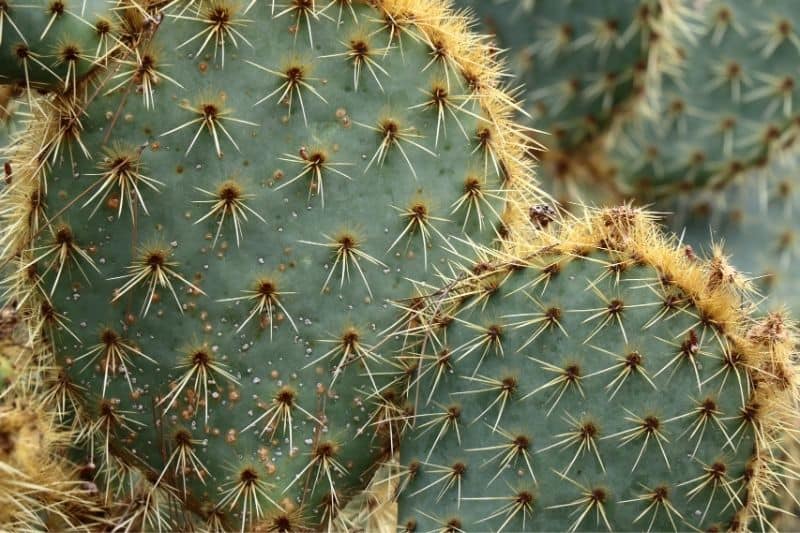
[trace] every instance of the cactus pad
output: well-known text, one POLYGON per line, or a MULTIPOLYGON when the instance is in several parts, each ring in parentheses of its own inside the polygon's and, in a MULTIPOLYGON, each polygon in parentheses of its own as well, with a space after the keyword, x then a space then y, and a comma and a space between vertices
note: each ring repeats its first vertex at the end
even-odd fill
POLYGON ((515 102, 498 87, 499 69, 478 37, 467 33, 469 22, 438 1, 236 3, 222 1, 121 4, 127 25, 122 48, 84 86, 50 95, 12 159, 17 185, 5 195, 9 224, 2 242, 17 271, 7 282, 15 299, 22 300, 31 338, 58 369, 48 390, 60 401, 58 412, 79 431, 85 473, 102 487, 107 500, 132 502, 117 520, 134 528, 204 527, 297 529, 342 524, 338 509, 369 480, 374 465, 393 454, 398 436, 396 395, 384 386, 384 368, 395 341, 381 336, 399 314, 386 300, 413 294, 412 280, 429 284, 465 242, 493 243, 535 195, 522 154, 524 138, 507 118, 515 102), (182 517, 168 511, 173 504, 188 510, 182 517))
POLYGON ((766 497, 783 488, 779 463, 770 456, 775 439, 795 420, 796 371, 790 358, 791 340, 783 317, 773 314, 754 324, 743 312, 742 281, 724 261, 704 263, 686 256, 676 242, 665 239, 643 213, 626 208, 601 211, 552 231, 552 238, 508 257, 494 254, 430 295, 408 330, 422 337, 406 351, 409 396, 416 406, 413 431, 404 440, 401 455, 407 476, 399 504, 400 522, 409 530, 424 531, 433 529, 530 531, 738 529, 753 521, 765 526, 766 497))

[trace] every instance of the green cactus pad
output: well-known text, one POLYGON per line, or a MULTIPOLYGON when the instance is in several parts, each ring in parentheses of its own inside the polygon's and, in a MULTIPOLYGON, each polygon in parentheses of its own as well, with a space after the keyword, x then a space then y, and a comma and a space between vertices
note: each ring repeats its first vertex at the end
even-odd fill
POLYGON ((131 32, 132 53, 119 57, 76 92, 51 96, 11 163, 27 178, 3 199, 13 210, 5 239, 20 268, 10 282, 17 300, 27 296, 24 314, 38 344, 52 343, 53 361, 67 372, 55 375, 51 390, 80 434, 87 474, 105 490, 107 501, 130 501, 116 520, 143 529, 185 527, 194 522, 227 529, 333 527, 342 504, 369 481, 373 468, 392 455, 398 439, 397 395, 384 384, 388 357, 397 342, 382 335, 399 314, 388 301, 415 294, 413 281, 430 285, 468 241, 491 245, 535 198, 518 129, 506 119, 514 101, 498 88, 499 69, 478 37, 467 33, 468 22, 437 1, 393 0, 374 6, 360 2, 233 3, 229 2, 152 4, 131 32), (168 512, 176 504, 187 510, 185 519, 168 512))
POLYGON ((463 0, 459 3, 474 10, 484 23, 484 27, 495 34, 499 47, 508 50, 512 71, 526 88, 525 98, 533 127, 552 135, 543 136, 540 140, 552 148, 570 151, 600 136, 621 116, 640 100, 646 87, 667 67, 670 39, 683 21, 684 7, 678 2, 663 2, 656 0, 624 0, 612 2, 581 0, 566 2, 555 0, 510 2, 506 0, 463 0))
POLYGON ((800 52, 800 14, 791 0, 756 2, 733 0, 714 0, 702 9, 702 30, 693 43, 685 39, 681 42, 683 61, 677 75, 664 77, 659 101, 655 102, 649 118, 633 122, 614 141, 610 156, 612 172, 636 194, 661 195, 728 183, 749 170, 761 168, 780 153, 792 148, 795 143, 797 123, 797 81, 795 69, 800 52))
POLYGON ((796 398, 796 372, 789 354, 792 342, 778 314, 754 325, 742 310, 741 288, 721 262, 702 263, 686 256, 676 242, 666 240, 642 213, 624 207, 592 214, 557 231, 551 243, 472 265, 471 272, 431 293, 414 323, 422 339, 406 351, 409 396, 415 405, 414 428, 404 440, 400 454, 407 473, 399 503, 399 520, 408 531, 451 530, 536 531, 651 531, 737 529, 764 518, 764 497, 777 488, 779 466, 770 456, 769 445, 792 421, 791 404, 796 398))

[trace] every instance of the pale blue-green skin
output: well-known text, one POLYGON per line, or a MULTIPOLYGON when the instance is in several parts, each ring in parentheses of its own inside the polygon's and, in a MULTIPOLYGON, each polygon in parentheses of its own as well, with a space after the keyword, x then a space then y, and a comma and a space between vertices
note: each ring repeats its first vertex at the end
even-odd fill
MULTIPOLYGON (((336 345, 346 327, 356 327, 365 346, 374 346, 399 312, 389 303, 415 294, 409 279, 434 283, 437 269, 446 270, 449 253, 441 236, 462 235, 489 246, 495 238, 495 216, 487 209, 481 231, 474 213, 462 231, 464 212, 450 213, 468 175, 480 176, 486 190, 502 190, 502 181, 491 168, 485 178, 483 155, 448 116, 446 133, 434 148, 435 111, 409 108, 426 101, 432 79, 445 79, 439 63, 421 73, 430 59, 427 47, 404 34, 401 51, 396 47, 374 59, 390 76, 378 72, 385 93, 365 68, 356 93, 351 65, 344 57, 321 58, 345 51, 349 37, 377 32, 370 40, 372 48, 387 46, 388 32, 381 29, 380 14, 364 6, 357 7, 358 27, 346 10, 339 25, 333 9, 313 23, 313 50, 305 26, 295 38, 288 29, 295 19, 288 15, 273 20, 268 5, 257 4, 244 18, 254 21, 238 28, 254 46, 226 44, 224 70, 209 48, 197 59, 198 41, 177 49, 204 27, 201 22, 165 17, 153 40, 162 71, 184 85, 184 90, 164 80, 156 87, 156 110, 145 110, 141 96, 131 90, 114 123, 122 92, 99 97, 88 106, 82 139, 94 157, 86 161, 73 144, 74 170, 66 153, 49 176, 48 211, 55 213, 95 183, 101 146, 119 141, 144 148, 144 174, 165 183, 160 193, 144 190, 149 217, 139 211, 135 232, 126 211, 118 221, 115 211, 104 207, 90 220, 91 206, 81 209, 82 200, 60 218, 71 226, 80 245, 98 247, 93 256, 102 275, 86 268, 91 285, 74 268, 60 283, 53 299, 58 311, 68 316, 81 344, 62 332, 56 339, 57 359, 77 358, 98 343, 99 328, 107 324, 138 345, 156 364, 135 356, 130 379, 145 392, 134 401, 122 374, 112 378, 105 397, 119 399, 119 409, 143 424, 131 440, 122 429, 113 442, 139 458, 157 474, 172 449, 172 434, 179 428, 189 429, 195 439, 208 441, 194 451, 211 472, 204 485, 190 477, 190 496, 198 505, 219 503, 224 486, 245 462, 256 464, 273 500, 290 497, 313 525, 321 520, 319 503, 328 489, 324 476, 312 495, 314 467, 287 492, 283 492, 309 460, 316 424, 296 409, 293 414, 295 457, 289 458, 288 436, 278 429, 272 442, 258 428, 241 431, 260 414, 257 398, 268 404, 283 383, 294 387, 300 407, 328 420, 324 437, 342 444, 337 458, 348 473, 334 476, 342 499, 365 484, 384 443, 367 420, 375 408, 369 395, 373 385, 355 362, 336 380, 334 397, 317 395, 317 386, 329 387, 336 362, 331 358, 305 368, 336 345), (219 396, 210 400, 208 425, 220 434, 205 433, 202 410, 184 421, 185 393, 177 406, 164 415, 156 400, 170 392, 169 383, 181 377, 181 350, 192 343, 207 342, 242 384, 235 386, 218 376, 219 396), (186 309, 182 315, 166 289, 145 318, 139 316, 145 292, 141 286, 112 305, 113 291, 125 282, 108 278, 124 275, 137 247, 154 241, 168 244, 181 275, 199 285, 208 296, 188 296, 182 282, 172 280, 186 309), (252 197, 246 203, 267 221, 248 215, 241 247, 237 249, 232 225, 227 222, 214 252, 209 237, 218 227, 212 219, 194 225, 209 206, 191 202, 207 198, 194 187, 210 190, 232 175, 252 197), (210 134, 203 132, 189 154, 185 155, 197 126, 162 135, 196 116, 178 106, 181 100, 216 94, 224 90, 232 116, 257 125, 225 124, 241 151, 220 135, 224 157, 218 159, 210 134), (296 333, 285 318, 270 335, 254 318, 240 333, 234 333, 251 309, 252 302, 222 303, 217 300, 244 295, 258 275, 272 273, 282 294, 281 301, 300 329, 296 333), (305 91, 306 127, 296 101, 291 114, 273 99, 254 105, 280 85, 279 79, 246 63, 246 59, 277 71, 293 56, 312 64, 311 82, 328 103, 305 91), (299 173, 301 166, 279 160, 285 154, 298 154, 303 147, 325 147, 331 161, 352 164, 341 168, 352 180, 328 172, 324 177, 325 207, 318 196, 309 197, 306 177, 278 191, 274 176, 281 170, 284 182, 299 173), (340 289, 338 270, 325 293, 321 291, 334 260, 330 249, 300 241, 324 243, 341 230, 356 232, 364 252, 386 264, 386 268, 359 261, 374 295, 371 299, 355 267, 340 289), (403 145, 418 175, 416 180, 396 148, 391 149, 385 163, 366 167, 381 138, 356 122, 372 126, 389 114, 423 135, 415 140, 437 155, 403 145), (419 234, 404 239, 387 252, 407 222, 393 206, 403 209, 422 198, 436 220, 426 268, 419 234), (277 472, 268 477, 256 451, 265 445, 277 472), (229 429, 238 433, 235 443, 225 443, 229 429), (124 328, 126 313, 136 316, 135 324, 124 328), (238 402, 228 399, 232 387, 238 394, 238 402)), ((80 361, 70 367, 70 376, 88 391, 89 406, 95 405, 102 393, 103 374, 80 361)), ((391 338, 375 351, 387 359, 401 346, 391 338)), ((466 132, 473 136, 480 122, 466 113, 459 115, 466 132)), ((468 92, 451 72, 452 95, 468 92)), ((230 527, 239 527, 238 509, 228 513, 230 527)), ((266 513, 278 512, 272 504, 261 498, 266 513)), ((370 362, 373 373, 385 372, 380 363, 370 362)), ((490 200, 496 212, 502 211, 501 201, 490 200)))
MULTIPOLYGON (((33 86, 48 89, 57 89, 74 85, 63 81, 73 76, 68 75, 71 66, 61 60, 59 53, 65 43, 76 46, 80 56, 73 67, 78 80, 97 67, 95 61, 116 44, 109 36, 100 48, 98 57, 98 45, 102 41, 94 26, 100 20, 117 21, 117 12, 113 11, 113 3, 104 0, 35 0, 31 2, 12 0, 8 2, 0 30, 2 34, 0 41, 0 79, 4 83, 26 84, 28 80, 33 86), (16 51, 19 45, 26 46, 38 61, 28 60, 27 79, 24 64, 17 58, 16 51), (63 12, 53 18, 51 7, 56 1, 60 1, 64 8, 63 12)), ((119 31, 117 26, 112 33, 119 31)))
MULTIPOLYGON (((604 488, 607 498, 604 509, 612 530, 646 531, 653 514, 635 521, 651 501, 624 503, 661 485, 669 487, 669 499, 684 519, 672 515, 678 530, 707 529, 715 525, 726 529, 740 503, 727 507, 728 499, 719 488, 712 499, 707 515, 702 515, 712 493, 707 489, 691 500, 687 494, 697 483, 681 484, 703 475, 703 464, 725 461, 734 491, 743 488, 742 474, 755 446, 749 425, 733 439, 734 451, 720 429, 710 421, 694 456, 698 434, 689 437, 695 416, 666 421, 692 411, 698 399, 715 398, 728 436, 736 431, 743 401, 735 375, 729 375, 723 387, 721 374, 698 389, 698 379, 687 359, 660 372, 679 351, 692 328, 701 346, 697 358, 699 379, 703 383, 722 367, 722 350, 712 331, 699 325, 692 305, 677 314, 668 313, 648 329, 642 327, 662 309, 659 296, 644 285, 649 281, 658 292, 658 274, 652 267, 631 267, 621 273, 618 284, 613 273, 598 281, 607 271, 598 261, 616 262, 604 252, 594 252, 588 260, 571 261, 547 284, 529 285, 542 271, 531 267, 515 273, 490 298, 484 311, 480 305, 457 317, 479 326, 502 325, 502 357, 491 348, 476 372, 480 349, 460 361, 456 348, 480 335, 456 320, 447 328, 446 343, 452 351, 452 370, 445 373, 431 397, 434 369, 421 381, 416 430, 407 436, 400 453, 403 466, 425 461, 402 494, 399 505, 399 524, 416 521, 416 531, 431 531, 456 517, 464 531, 498 530, 509 516, 504 513, 488 518, 511 500, 480 500, 489 497, 508 497, 525 490, 533 494, 534 502, 524 521, 522 511, 506 524, 503 531, 567 531, 586 507, 551 508, 581 499, 582 490, 555 472, 565 472, 578 447, 555 447, 544 451, 572 429, 567 414, 581 422, 592 421, 599 429, 597 444, 605 472, 592 451, 580 453, 566 476, 587 489, 604 488), (502 464, 493 456, 502 450, 469 451, 509 442, 492 428, 496 426, 514 436, 523 435, 529 439, 534 481, 522 457, 490 483, 502 464), (625 418, 655 416, 661 421, 669 468, 652 436, 634 469, 644 438, 621 445, 622 436, 603 438, 638 426, 625 418), (559 388, 546 387, 523 401, 525 395, 560 375, 546 370, 530 356, 563 369, 572 364, 579 365, 584 396, 570 386, 553 409, 559 388), (621 356, 637 349, 655 389, 640 375, 630 375, 611 399, 619 368, 601 373, 618 362, 602 349, 621 356), (499 403, 480 416, 496 397, 496 391, 471 393, 492 386, 464 379, 475 374, 501 380, 512 375, 517 379, 517 388, 498 420, 499 403), (420 425, 432 419, 426 416, 453 405, 461 406, 460 442, 452 428, 443 435, 428 458, 440 425, 423 434, 420 425), (622 314, 627 344, 615 319, 587 340, 606 315, 587 319, 607 305, 588 286, 591 281, 608 300, 621 299, 626 308, 622 314), (566 334, 554 326, 523 348, 539 324, 514 329, 510 324, 523 321, 553 307, 561 309, 561 324, 566 334), (437 465, 448 467, 461 460, 468 467, 461 481, 461 506, 455 485, 438 498, 447 481, 416 493, 443 475, 430 472, 437 465)), ((579 531, 606 531, 593 509, 578 527, 579 531)), ((662 507, 652 525, 651 531, 670 531, 674 529, 662 507)), ((748 392, 746 371, 739 369, 745 399, 748 392)), ((543 266, 557 258, 542 258, 543 266)))
POLYGON ((713 0, 701 11, 701 26, 694 43, 678 35, 686 57, 677 76, 664 76, 661 94, 652 118, 632 123, 615 144, 610 155, 611 163, 617 170, 618 179, 639 197, 656 194, 667 195, 685 188, 691 190, 712 183, 733 180, 740 172, 739 168, 758 166, 786 141, 784 134, 794 121, 800 96, 797 90, 796 68, 800 50, 787 38, 771 54, 764 54, 770 30, 780 21, 788 22, 792 28, 795 41, 800 27, 800 13, 792 0, 757 2, 745 0, 713 0), (746 77, 737 99, 730 83, 716 84, 721 78, 714 68, 727 66, 731 62, 737 63, 746 77), (783 97, 759 94, 770 82, 792 77, 796 87, 788 93, 785 105, 783 97), (721 8, 729 9, 736 23, 723 34, 715 35, 715 17, 721 8), (719 129, 720 122, 729 118, 736 120, 735 128, 729 135, 719 129), (669 112, 672 102, 683 102, 686 112, 677 115, 669 112), (769 127, 783 135, 767 142, 764 135, 769 127), (702 161, 698 163, 694 158, 702 154, 702 161), (735 171, 733 164, 741 165, 735 171))
POLYGON ((612 2, 600 2, 592 0, 458 0, 457 5, 471 8, 483 22, 482 30, 493 34, 499 47, 505 50, 516 81, 524 85, 523 99, 530 114, 529 122, 535 128, 555 135, 542 136, 539 140, 549 146, 566 150, 574 148, 604 132, 621 106, 627 104, 636 93, 635 76, 639 67, 647 64, 649 40, 636 28, 624 42, 597 47, 592 42, 584 43, 580 40, 592 31, 592 21, 616 20, 622 36, 635 23, 638 12, 645 5, 656 11, 658 3, 648 0, 616 0, 612 2), (604 95, 590 94, 588 88, 609 73, 616 73, 620 81, 604 103, 604 95), (565 26, 572 28, 572 38, 558 52, 549 50, 544 44, 551 38, 553 29, 565 26), (569 99, 567 85, 575 81, 580 88, 575 97, 569 99), (560 102, 567 98, 566 106, 560 102))

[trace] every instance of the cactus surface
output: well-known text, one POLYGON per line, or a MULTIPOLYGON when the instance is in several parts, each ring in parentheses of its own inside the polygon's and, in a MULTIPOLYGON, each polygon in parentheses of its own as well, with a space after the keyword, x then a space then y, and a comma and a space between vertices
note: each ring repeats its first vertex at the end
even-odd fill
POLYGON ((25 318, 39 363, 48 371, 40 387, 64 422, 77 429, 84 474, 99 485, 119 527, 132 530, 201 527, 216 529, 347 527, 339 508, 368 481, 374 466, 394 453, 399 431, 397 396, 383 385, 386 361, 396 342, 381 334, 397 320, 398 310, 386 302, 414 294, 412 281, 430 283, 465 242, 489 244, 503 236, 535 196, 519 130, 507 119, 516 104, 498 85, 500 69, 481 40, 468 32, 469 21, 436 0, 235 3, 219 0, 213 2, 119 3, 113 10, 122 45, 82 83, 50 93, 11 156, 14 183, 2 198, 6 224, 0 248, 16 269, 5 283, 25 318))
POLYGON ((650 118, 630 122, 613 144, 610 155, 612 173, 633 192, 640 196, 676 194, 681 191, 721 185, 752 174, 747 171, 763 169, 779 154, 793 149, 797 135, 797 99, 795 66, 800 53, 800 16, 793 1, 752 2, 744 0, 712 0, 700 11, 702 28, 693 42, 678 37, 683 59, 675 74, 663 77, 659 100, 655 102, 650 118))
POLYGON ((407 330, 421 335, 405 356, 411 378, 406 381, 415 409, 414 426, 403 442, 400 455, 407 475, 399 502, 399 522, 409 531, 449 530, 538 531, 665 531, 767 528, 767 497, 784 490, 782 466, 773 456, 776 441, 796 421, 797 379, 791 356, 793 340, 782 316, 773 314, 755 323, 747 313, 746 283, 723 261, 705 263, 687 256, 677 242, 661 235, 646 215, 628 207, 597 212, 552 230, 552 238, 506 257, 495 253, 429 295, 407 330))
MULTIPOLYGON (((544 0, 531 1, 485 0, 459 0, 459 4, 474 10, 483 23, 482 29, 493 34, 499 47, 507 53, 515 83, 520 83, 528 125, 535 129, 531 135, 546 148, 536 153, 544 169, 542 184, 559 199, 574 200, 578 190, 583 198, 599 189, 585 186, 598 179, 591 168, 591 149, 609 133, 619 129, 629 116, 644 112, 658 96, 661 76, 675 67, 678 61, 676 43, 679 35, 686 39, 693 39, 688 6, 684 0, 621 0, 612 2, 544 0)), ((614 191, 612 181, 605 185, 614 191)), ((604 196, 592 200, 605 201, 604 196)))

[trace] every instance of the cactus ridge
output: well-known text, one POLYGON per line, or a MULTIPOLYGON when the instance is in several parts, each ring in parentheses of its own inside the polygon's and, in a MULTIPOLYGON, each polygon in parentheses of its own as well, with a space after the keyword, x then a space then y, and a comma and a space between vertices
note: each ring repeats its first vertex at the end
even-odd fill
POLYGON ((783 466, 770 458, 781 449, 781 439, 797 422, 795 406, 798 396, 791 327, 779 312, 758 320, 751 317, 750 286, 723 258, 706 262, 686 255, 680 242, 663 237, 645 213, 625 207, 591 212, 580 219, 550 222, 547 237, 509 253, 483 251, 489 260, 465 265, 460 274, 427 295, 402 333, 414 333, 404 353, 407 392, 414 411, 413 426, 400 451, 404 473, 398 518, 409 532, 434 529, 553 530, 656 530, 769 528, 768 497, 785 489, 783 466))

